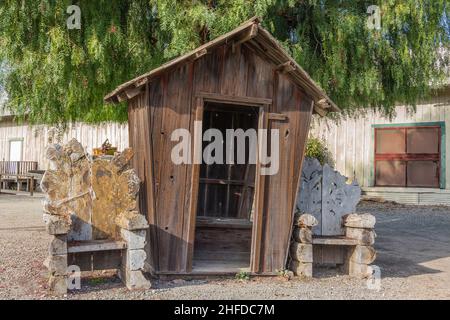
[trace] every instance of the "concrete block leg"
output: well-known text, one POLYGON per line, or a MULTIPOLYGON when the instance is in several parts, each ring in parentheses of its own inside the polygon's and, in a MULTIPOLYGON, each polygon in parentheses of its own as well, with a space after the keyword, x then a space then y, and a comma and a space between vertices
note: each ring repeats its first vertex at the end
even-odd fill
POLYGON ((128 223, 123 224, 129 229, 121 228, 121 236, 127 243, 127 249, 123 251, 121 267, 119 274, 123 282, 129 290, 144 289, 148 289, 152 286, 150 282, 144 275, 144 269, 147 256, 144 249, 146 242, 146 232, 147 224, 144 225, 145 229, 140 226, 135 226, 136 228, 131 227, 130 219, 122 219, 128 223))
POLYGON ((120 270, 119 275, 122 281, 129 290, 143 289, 147 289, 151 288, 151 284, 149 280, 144 276, 143 270, 146 258, 145 251, 140 249, 138 250, 132 250, 128 249, 123 251, 123 256, 120 270))

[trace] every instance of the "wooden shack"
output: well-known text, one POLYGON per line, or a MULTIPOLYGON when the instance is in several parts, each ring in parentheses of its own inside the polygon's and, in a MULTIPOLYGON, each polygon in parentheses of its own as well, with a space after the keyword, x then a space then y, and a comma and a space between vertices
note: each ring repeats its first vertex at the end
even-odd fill
MULTIPOLYGON (((148 242, 149 265, 155 274, 163 275, 204 274, 223 274, 246 270, 252 273, 269 274, 285 269, 286 265, 295 205, 305 145, 313 111, 322 115, 338 109, 322 90, 259 23, 254 17, 230 32, 198 48, 120 86, 105 97, 105 101, 113 103, 128 101, 130 146, 136 151, 133 164, 143 182, 140 195, 140 211, 147 216, 150 227, 148 242), (240 165, 222 164, 174 164, 171 160, 171 150, 179 142, 171 140, 171 133, 178 128, 187 129, 194 136, 202 133, 195 130, 194 121, 202 121, 202 130, 217 128, 222 131, 229 128, 279 129, 279 169, 276 175, 261 175, 261 163, 240 165)), ((199 147, 193 138, 192 151, 199 147)))

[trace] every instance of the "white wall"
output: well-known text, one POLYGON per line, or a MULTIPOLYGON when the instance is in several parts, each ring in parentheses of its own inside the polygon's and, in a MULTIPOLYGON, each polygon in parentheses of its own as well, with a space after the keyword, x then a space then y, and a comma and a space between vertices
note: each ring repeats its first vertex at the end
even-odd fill
MULTIPOLYGON (((51 127, 40 125, 34 126, 30 126, 26 124, 20 125, 10 120, 0 119, 0 160, 9 160, 9 139, 23 138, 23 152, 22 161, 38 161, 38 165, 40 169, 48 169, 48 162, 45 156, 45 149, 49 142, 57 142, 55 130, 51 127)), ((108 138, 112 145, 118 147, 118 151, 128 147, 128 124, 108 123, 94 126, 81 123, 75 123, 69 125, 67 130, 62 135, 60 141, 64 143, 75 137, 91 154, 93 148, 100 147, 103 142, 108 138)))

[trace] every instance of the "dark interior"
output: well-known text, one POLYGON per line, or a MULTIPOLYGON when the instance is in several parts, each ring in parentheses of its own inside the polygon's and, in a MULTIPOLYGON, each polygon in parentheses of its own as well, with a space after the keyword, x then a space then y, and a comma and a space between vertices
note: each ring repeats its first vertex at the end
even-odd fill
MULTIPOLYGON (((237 164, 237 147, 234 148, 234 164, 226 164, 226 160, 232 150, 227 150, 225 141, 226 129, 257 129, 258 123, 258 108, 215 103, 206 103, 204 108, 203 123, 203 133, 210 128, 218 129, 223 135, 223 146, 224 164, 207 164, 203 161, 200 170, 200 181, 198 197, 196 230, 194 248, 194 271, 228 271, 233 272, 245 268, 249 268, 250 262, 252 227, 252 210, 254 191, 256 165, 249 163, 250 144, 246 138, 245 151, 245 164, 237 164)), ((203 141, 203 150, 211 141, 203 141)))

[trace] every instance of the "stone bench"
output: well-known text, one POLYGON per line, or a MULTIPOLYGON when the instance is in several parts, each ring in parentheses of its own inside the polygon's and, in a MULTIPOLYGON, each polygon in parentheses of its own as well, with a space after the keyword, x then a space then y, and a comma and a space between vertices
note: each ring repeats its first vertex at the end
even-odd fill
POLYGON ((345 231, 345 235, 330 236, 314 236, 312 229, 318 223, 316 218, 308 214, 297 214, 294 220, 294 227, 290 252, 290 259, 289 268, 298 276, 313 277, 313 264, 320 265, 323 261, 318 262, 317 256, 322 253, 322 249, 326 249, 327 255, 326 262, 336 265, 341 265, 345 272, 352 276, 363 278, 371 276, 372 272, 370 265, 376 258, 376 253, 373 247, 375 236, 374 228, 375 224, 375 217, 369 214, 350 214, 343 217, 342 225, 345 231))
POLYGON ((64 146, 52 145, 47 150, 47 156, 55 168, 46 171, 42 179, 41 187, 46 196, 43 216, 47 231, 52 237, 49 248, 49 255, 44 263, 50 272, 49 289, 57 295, 66 293, 73 270, 86 271, 117 269, 120 277, 128 289, 145 289, 150 287, 150 282, 145 278, 143 271, 146 258, 145 249, 148 224, 144 216, 137 211, 137 197, 140 181, 133 169, 128 166, 134 153, 129 149, 113 157, 92 159, 87 156, 83 148, 75 139, 64 146))

